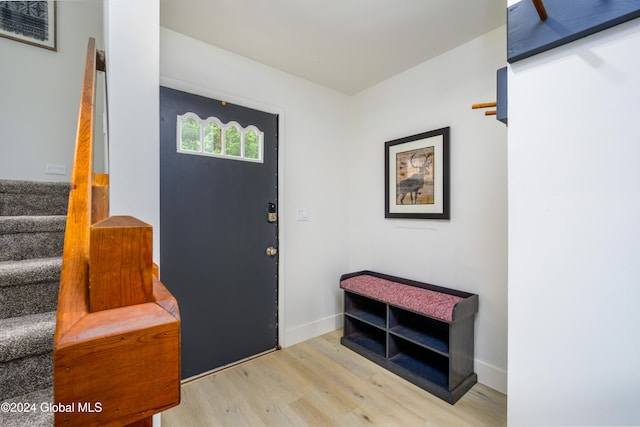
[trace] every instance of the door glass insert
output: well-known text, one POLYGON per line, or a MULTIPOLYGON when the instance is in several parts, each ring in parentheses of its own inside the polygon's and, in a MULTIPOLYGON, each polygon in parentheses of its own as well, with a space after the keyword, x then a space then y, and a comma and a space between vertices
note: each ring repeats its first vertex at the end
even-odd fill
POLYGON ((245 157, 249 159, 259 159, 260 147, 259 140, 260 142, 260 137, 256 128, 252 128, 247 132, 245 134, 245 157))
POLYGON ((245 127, 234 121, 223 123, 216 117, 201 118, 192 111, 185 114, 177 116, 177 152, 185 154, 209 156, 263 163, 263 151, 264 133, 253 125, 245 127))
POLYGON ((235 126, 231 126, 226 129, 225 134, 225 154, 230 156, 234 156, 238 157, 241 156, 241 134, 235 126))
POLYGON ((197 152, 201 150, 200 137, 200 128, 198 124, 194 119, 189 117, 182 121, 180 131, 180 146, 181 150, 186 151, 193 151, 197 152))
POLYGON ((204 126, 203 136, 204 144, 204 152, 211 154, 221 154, 221 135, 220 126, 215 122, 210 122, 204 126))

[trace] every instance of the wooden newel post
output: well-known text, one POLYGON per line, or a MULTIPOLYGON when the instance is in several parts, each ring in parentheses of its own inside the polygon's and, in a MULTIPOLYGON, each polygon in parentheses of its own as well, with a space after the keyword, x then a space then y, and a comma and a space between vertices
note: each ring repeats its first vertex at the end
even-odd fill
POLYGON ((152 226, 130 216, 114 216, 103 220, 91 226, 90 234, 89 273, 89 311, 92 312, 145 303, 153 301, 153 292, 152 273, 153 269, 152 252, 152 226))

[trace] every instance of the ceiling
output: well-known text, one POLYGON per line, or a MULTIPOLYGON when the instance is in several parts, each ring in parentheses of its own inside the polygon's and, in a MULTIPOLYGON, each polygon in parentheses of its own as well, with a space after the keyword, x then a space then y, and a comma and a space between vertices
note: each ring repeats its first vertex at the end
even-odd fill
POLYGON ((356 93, 505 24, 506 16, 506 0, 160 0, 161 25, 165 27, 297 76, 349 95, 356 93))

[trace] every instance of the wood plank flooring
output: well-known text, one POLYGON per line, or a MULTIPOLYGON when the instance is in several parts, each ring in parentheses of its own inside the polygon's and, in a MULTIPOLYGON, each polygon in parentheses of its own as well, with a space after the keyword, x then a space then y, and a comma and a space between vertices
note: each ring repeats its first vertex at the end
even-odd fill
POLYGON ((282 426, 393 426, 405 427, 418 426, 431 427, 484 426, 491 427, 506 426, 506 396, 481 384, 475 386, 454 405, 450 405, 344 347, 339 342, 342 331, 338 330, 297 345, 265 355, 182 385, 181 405, 162 413, 162 427, 194 427, 227 426, 239 427, 282 426))

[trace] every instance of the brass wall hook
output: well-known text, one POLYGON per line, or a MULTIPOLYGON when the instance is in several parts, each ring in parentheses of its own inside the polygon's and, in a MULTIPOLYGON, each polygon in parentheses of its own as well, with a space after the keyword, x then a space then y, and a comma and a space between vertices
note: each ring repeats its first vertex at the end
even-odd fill
POLYGON ((543 0, 532 0, 532 1, 541 20, 544 21, 548 18, 548 14, 547 13, 544 5, 543 0))
MULTIPOLYGON (((485 103, 482 103, 472 104, 471 108, 473 109, 492 108, 497 106, 497 102, 489 102, 485 103)), ((485 111, 485 116, 487 116, 496 115, 497 111, 495 110, 487 110, 489 111, 485 111)))

